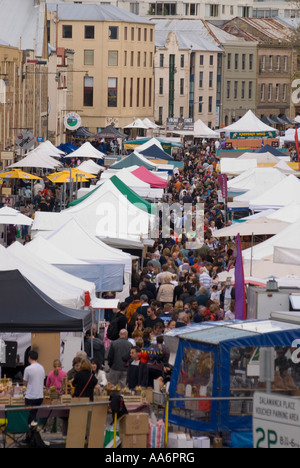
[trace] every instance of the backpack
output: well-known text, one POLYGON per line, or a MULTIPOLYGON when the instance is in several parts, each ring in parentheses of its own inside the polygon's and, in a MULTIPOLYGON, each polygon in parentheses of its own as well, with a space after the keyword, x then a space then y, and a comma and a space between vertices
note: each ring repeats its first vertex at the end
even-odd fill
POLYGON ((114 320, 108 326, 106 335, 109 340, 113 341, 118 339, 119 337, 119 333, 118 320, 114 320))

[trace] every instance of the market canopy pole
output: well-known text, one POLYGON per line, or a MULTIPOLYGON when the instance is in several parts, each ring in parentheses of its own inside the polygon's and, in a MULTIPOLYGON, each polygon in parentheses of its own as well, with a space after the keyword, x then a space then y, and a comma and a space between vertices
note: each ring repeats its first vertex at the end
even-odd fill
POLYGON ((242 254, 241 245, 240 234, 237 235, 236 243, 237 251, 235 269, 235 319, 240 320, 246 320, 246 299, 244 277, 244 271, 242 254))

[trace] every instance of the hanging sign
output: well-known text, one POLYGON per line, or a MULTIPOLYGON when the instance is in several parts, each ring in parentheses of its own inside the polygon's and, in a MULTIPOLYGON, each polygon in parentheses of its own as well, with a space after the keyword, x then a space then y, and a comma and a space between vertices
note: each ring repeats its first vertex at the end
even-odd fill
POLYGON ((73 112, 66 114, 64 118, 64 125, 66 129, 73 131, 77 130, 81 125, 81 118, 77 113, 73 112))

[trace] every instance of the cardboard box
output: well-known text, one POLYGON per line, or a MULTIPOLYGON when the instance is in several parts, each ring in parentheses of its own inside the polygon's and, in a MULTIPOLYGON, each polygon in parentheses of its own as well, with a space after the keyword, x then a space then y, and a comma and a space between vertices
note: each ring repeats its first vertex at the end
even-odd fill
POLYGON ((188 449, 193 448, 193 440, 188 436, 184 433, 169 433, 168 436, 168 440, 167 447, 170 448, 179 448, 188 449))
POLYGON ((127 414, 120 418, 119 423, 119 429, 121 434, 128 435, 147 435, 149 431, 149 415, 146 413, 131 413, 127 414))
POLYGON ((193 437, 193 447, 196 448, 210 448, 210 441, 209 437, 208 437, 202 436, 204 437, 193 437))
POLYGON ((147 448, 147 436, 146 434, 132 435, 124 435, 120 434, 121 442, 121 447, 124 448, 138 448, 142 449, 147 448))

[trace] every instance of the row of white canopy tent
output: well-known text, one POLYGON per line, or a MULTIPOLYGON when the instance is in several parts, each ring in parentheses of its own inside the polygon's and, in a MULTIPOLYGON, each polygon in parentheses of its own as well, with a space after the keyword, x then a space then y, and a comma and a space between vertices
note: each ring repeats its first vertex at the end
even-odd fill
POLYGON ((123 127, 123 128, 128 129, 134 129, 134 128, 138 129, 142 129, 149 130, 149 129, 156 130, 160 128, 160 127, 153 122, 148 118, 143 119, 137 118, 139 119, 136 119, 131 123, 123 127))

